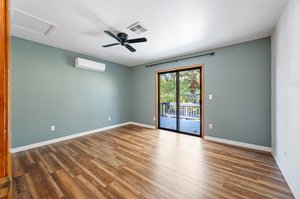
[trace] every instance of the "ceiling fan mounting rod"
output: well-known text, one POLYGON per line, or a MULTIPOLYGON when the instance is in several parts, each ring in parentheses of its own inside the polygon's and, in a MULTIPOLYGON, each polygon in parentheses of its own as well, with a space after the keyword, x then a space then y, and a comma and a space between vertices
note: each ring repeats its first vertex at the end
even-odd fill
POLYGON ((124 33, 118 33, 117 35, 121 40, 126 41, 127 41, 128 37, 128 34, 124 33))

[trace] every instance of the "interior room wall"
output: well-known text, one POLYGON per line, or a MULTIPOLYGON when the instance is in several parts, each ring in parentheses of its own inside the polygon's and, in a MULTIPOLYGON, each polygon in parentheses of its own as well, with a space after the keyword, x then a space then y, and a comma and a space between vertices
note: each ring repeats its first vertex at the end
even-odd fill
POLYGON ((300 1, 296 0, 290 0, 282 15, 272 36, 272 152, 296 198, 300 198, 300 176, 299 172, 300 164, 300 111, 300 1))
POLYGON ((146 68, 142 66, 132 67, 132 85, 133 89, 132 106, 132 118, 134 122, 150 125, 154 125, 155 107, 155 72, 162 69, 193 65, 194 64, 204 64, 205 88, 205 135, 208 136, 269 147, 271 146, 271 49, 270 38, 267 38, 213 50, 217 54, 213 56, 193 58, 146 68), (209 102, 208 97, 209 93, 213 95, 213 100, 209 102), (213 130, 208 129, 208 123, 213 123, 213 130))
POLYGON ((189 59, 148 68, 141 66, 131 68, 56 48, 13 37, 12 42, 12 117, 13 147, 21 146, 112 125, 130 121, 151 125, 154 125, 155 103, 155 70, 204 63, 205 83, 205 135, 225 139, 270 147, 271 143, 270 130, 270 38, 262 39, 222 48, 215 49, 216 55, 212 57, 206 57, 189 59), (78 69, 74 68, 74 60, 77 56, 102 62, 107 64, 107 71, 103 73, 78 69), (56 129, 53 133, 49 130, 51 125, 55 125, 56 129), (211 131, 208 127, 208 123, 213 123, 214 127, 211 131), (206 98, 211 93, 214 99, 210 101, 206 98), (112 120, 107 120, 110 115, 112 120))
POLYGON ((13 148, 61 137, 122 123, 127 122, 131 120, 131 72, 128 67, 72 52, 40 44, 14 37, 12 37, 11 50, 11 82, 12 86, 11 90, 12 96, 12 146, 13 148), (74 62, 76 57, 84 58, 100 62, 106 64, 106 71, 104 73, 74 68, 74 62), (56 129, 52 133, 50 130, 50 125, 55 125, 56 129), (109 115, 112 120, 107 120, 109 115))

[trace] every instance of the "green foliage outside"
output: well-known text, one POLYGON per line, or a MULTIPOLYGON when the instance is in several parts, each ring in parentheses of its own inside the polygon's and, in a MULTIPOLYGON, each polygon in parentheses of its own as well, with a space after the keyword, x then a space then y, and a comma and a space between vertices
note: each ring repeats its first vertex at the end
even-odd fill
MULTIPOLYGON (((199 103, 200 95, 200 77, 199 70, 190 70, 186 71, 182 71, 179 73, 180 91, 180 102, 183 103, 199 103)), ((160 75, 160 101, 161 103, 166 102, 176 102, 176 73, 166 73, 160 75)))

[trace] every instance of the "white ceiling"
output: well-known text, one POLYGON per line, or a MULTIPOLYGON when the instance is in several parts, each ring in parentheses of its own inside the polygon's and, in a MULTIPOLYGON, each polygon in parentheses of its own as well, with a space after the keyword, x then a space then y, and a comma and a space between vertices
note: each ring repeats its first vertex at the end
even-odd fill
POLYGON ((12 35, 37 42, 77 52, 108 60, 114 62, 129 66, 133 66, 196 53, 206 50, 237 43, 270 36, 287 0, 108 0, 11 0, 11 8, 19 10, 59 26, 49 37, 12 26, 12 35), (115 33, 122 32, 128 33, 130 38, 144 37, 148 38, 148 43, 131 44, 137 51, 132 53, 122 46, 116 46, 104 49, 100 46, 116 42, 102 31, 109 30, 115 33), (150 30, 139 35, 131 32, 125 28, 139 21, 150 30))

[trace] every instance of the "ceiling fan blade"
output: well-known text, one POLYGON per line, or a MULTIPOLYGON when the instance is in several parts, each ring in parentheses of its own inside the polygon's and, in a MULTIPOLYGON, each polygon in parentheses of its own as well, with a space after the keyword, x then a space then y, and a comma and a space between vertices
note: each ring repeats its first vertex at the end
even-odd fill
POLYGON ((131 46, 127 44, 126 43, 125 47, 132 52, 135 52, 137 50, 135 49, 131 46))
POLYGON ((103 47, 109 47, 121 44, 119 43, 115 43, 111 44, 102 46, 103 47))
POLYGON ((131 39, 126 42, 131 43, 136 43, 143 42, 147 42, 147 39, 145 38, 137 38, 135 39, 131 39))
POLYGON ((107 31, 104 31, 104 32, 118 41, 121 42, 121 39, 119 38, 109 31, 105 30, 107 31))

